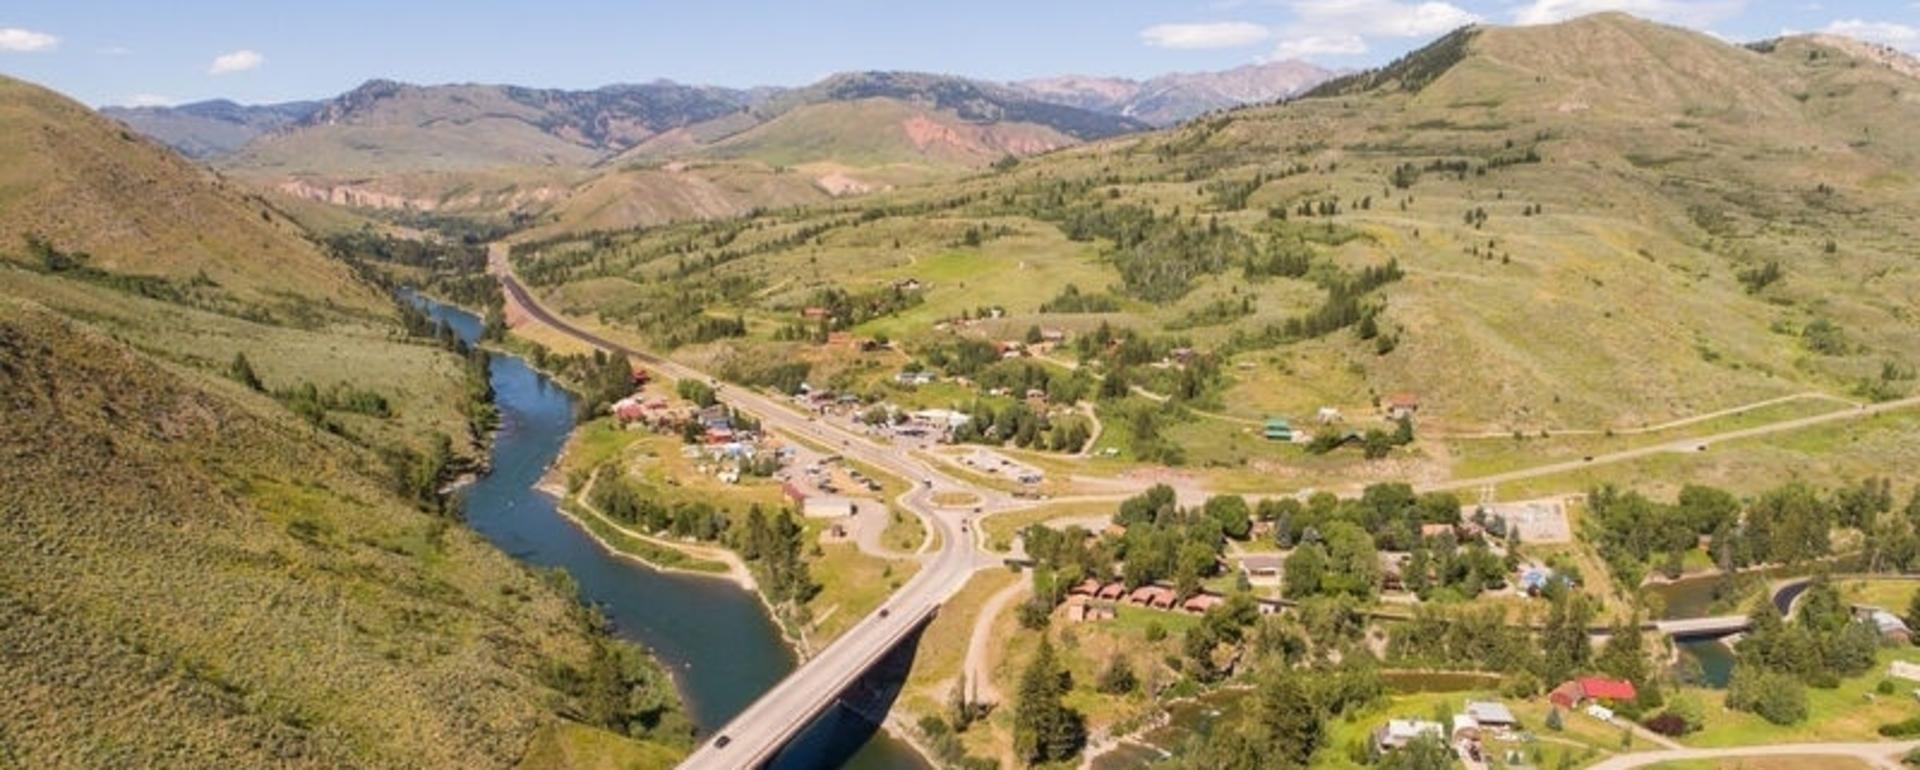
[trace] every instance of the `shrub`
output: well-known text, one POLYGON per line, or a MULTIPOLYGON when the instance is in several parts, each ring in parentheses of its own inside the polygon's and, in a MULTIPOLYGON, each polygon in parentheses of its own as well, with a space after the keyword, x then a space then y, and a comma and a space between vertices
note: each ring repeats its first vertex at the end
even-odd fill
POLYGON ((1920 735, 1920 717, 1914 717, 1902 721, 1884 724, 1876 728, 1880 736, 1892 738, 1905 738, 1920 735))
POLYGON ((1643 723, 1646 728, 1658 734, 1670 737, 1677 737, 1690 732, 1691 727, 1685 718, 1671 711, 1665 711, 1647 720, 1643 723))

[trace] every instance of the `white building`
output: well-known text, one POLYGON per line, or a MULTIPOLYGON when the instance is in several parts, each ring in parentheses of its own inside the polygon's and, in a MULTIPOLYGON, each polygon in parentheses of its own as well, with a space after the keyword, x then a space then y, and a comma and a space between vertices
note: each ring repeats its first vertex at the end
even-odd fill
POLYGON ((1434 721, 1407 719, 1393 719, 1375 732, 1373 737, 1376 747, 1382 751, 1397 750, 1423 735, 1445 742, 1447 737, 1446 726, 1434 721))

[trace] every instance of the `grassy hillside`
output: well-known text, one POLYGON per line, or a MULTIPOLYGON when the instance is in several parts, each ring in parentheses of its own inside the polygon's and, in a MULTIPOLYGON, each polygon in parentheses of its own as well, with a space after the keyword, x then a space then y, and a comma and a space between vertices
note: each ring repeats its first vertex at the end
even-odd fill
MULTIPOLYGON (((8 690, 3 741, 10 758, 31 767, 166 766, 392 767, 449 766, 510 767, 559 714, 591 715, 605 696, 570 683, 610 668, 609 650, 569 598, 451 521, 415 510, 387 493, 373 458, 233 386, 178 372, 24 301, 0 300, 0 377, 10 417, 0 432, 0 482, 10 523, 0 541, 0 630, 15 661, 0 674, 8 690)), ((671 693, 656 669, 636 686, 671 693)))
POLYGON ((38 236, 62 252, 90 254, 86 267, 188 283, 260 313, 287 316, 337 312, 382 313, 387 302, 353 279, 345 266, 326 258, 299 227, 241 188, 193 165, 78 104, 42 88, 0 77, 0 254, 16 260, 32 260, 24 246, 26 236, 38 236), (302 287, 299 297, 287 295, 289 284, 302 287))
MULTIPOLYGON (((1268 480, 1334 472, 1325 460, 1247 434, 1269 414, 1306 420, 1322 405, 1340 408, 1355 429, 1376 426, 1378 399, 1403 390, 1419 395, 1422 432, 1629 428, 1808 390, 1872 401, 1912 391, 1920 330, 1913 322, 1920 278, 1910 245, 1920 229, 1913 165, 1920 138, 1888 129, 1920 118, 1912 77, 1812 39, 1790 38, 1756 50, 1612 13, 1539 28, 1476 28, 1449 36, 1382 71, 1336 80, 1287 105, 1235 111, 1167 131, 1062 150, 995 173, 794 213, 646 231, 593 243, 533 242, 520 249, 524 270, 558 302, 661 341, 686 342, 689 320, 658 312, 657 296, 696 300, 707 315, 746 320, 748 334, 689 349, 686 355, 736 370, 798 358, 814 362, 810 380, 875 389, 895 362, 794 340, 799 310, 842 290, 879 311, 848 316, 854 334, 886 334, 922 360, 959 338, 1018 339, 1032 325, 1084 336, 1104 325, 1142 332, 1142 348, 1057 350, 1053 358, 1103 371, 1119 367, 1151 393, 1185 392, 1183 410, 1132 398, 1103 402, 1108 446, 1126 456, 1139 411, 1159 412, 1159 435, 1183 446, 1187 463, 1252 469, 1268 480), (1208 353, 1195 382, 1155 359, 1182 345, 1208 353), (1003 316, 942 332, 938 323, 998 307, 1003 316), (886 299, 895 280, 924 283, 911 297, 886 299), (1091 301, 1060 302, 1070 284, 1091 301)), ((1432 479, 1452 467, 1446 445, 1433 442, 1361 474, 1432 479)))
POLYGON ((666 675, 637 650, 613 641, 564 580, 536 574, 489 546, 443 510, 435 491, 477 455, 472 432, 486 421, 484 373, 405 323, 385 293, 321 250, 279 213, 56 95, 9 81, 0 95, 9 234, 0 245, 0 505, 8 520, 0 539, 0 685, 12 694, 0 711, 0 765, 28 767, 508 767, 603 744, 662 768, 686 748, 690 733, 666 675))
POLYGON ((797 107, 765 123, 714 144, 706 153, 714 156, 751 158, 778 165, 793 165, 810 161, 829 160, 855 166, 876 166, 890 163, 915 162, 939 166, 982 167, 1009 155, 1032 155, 1075 144, 1075 138, 1041 124, 1015 123, 974 123, 962 120, 955 115, 884 97, 853 101, 810 104, 797 107))

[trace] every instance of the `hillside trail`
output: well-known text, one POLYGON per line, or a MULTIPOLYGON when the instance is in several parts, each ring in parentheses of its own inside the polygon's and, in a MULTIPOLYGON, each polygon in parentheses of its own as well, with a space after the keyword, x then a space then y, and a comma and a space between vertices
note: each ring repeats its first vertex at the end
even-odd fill
POLYGON ((1031 581, 1018 579, 1013 583, 990 596, 981 606, 975 617, 962 670, 968 685, 968 698, 971 702, 996 704, 1001 701, 1001 695, 992 680, 990 659, 993 646, 992 634, 994 622, 1014 600, 1023 596, 1031 587, 1031 581))
MULTIPOLYGON (((1823 392, 1809 391, 1759 401, 1677 419, 1661 423, 1632 427, 1592 429, 1588 428, 1536 429, 1526 433, 1544 433, 1552 437, 1612 435, 1616 436, 1652 433, 1679 428, 1777 405, 1802 400, 1827 401, 1851 407, 1860 407, 1861 403, 1823 392)), ((1514 430, 1501 431, 1423 432, 1423 437, 1445 439, 1483 439, 1506 438, 1513 436, 1514 430)))

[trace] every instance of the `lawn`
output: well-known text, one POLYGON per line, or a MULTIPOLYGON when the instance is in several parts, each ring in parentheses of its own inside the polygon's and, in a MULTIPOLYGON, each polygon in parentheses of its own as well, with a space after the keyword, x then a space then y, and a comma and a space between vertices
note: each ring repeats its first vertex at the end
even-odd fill
POLYGON ((987 538, 988 547, 998 551, 1005 551, 1010 548, 1015 535, 1028 526, 1061 518, 1110 515, 1118 508, 1117 503, 1102 501, 1043 504, 1036 507, 992 514, 981 519, 979 524, 987 538))
POLYGON ((1916 592, 1920 592, 1920 581, 1883 578, 1866 579, 1836 579, 1834 584, 1844 600, 1850 603, 1874 606, 1899 614, 1905 614, 1916 592))
POLYGON ((1801 723, 1783 726, 1773 725, 1753 714, 1728 710, 1723 707, 1725 690, 1698 690, 1709 711, 1704 730, 1682 739, 1689 746, 1712 747, 1779 743, 1868 741, 1882 740, 1875 730, 1881 725, 1920 716, 1920 706, 1908 692, 1913 686, 1896 682, 1894 694, 1882 695, 1874 691, 1892 661, 1920 662, 1920 647, 1883 648, 1874 669, 1866 675, 1845 680, 1833 689, 1808 688, 1809 719, 1801 723))
MULTIPOLYGON (((817 650, 876 609, 920 568, 918 563, 908 560, 886 560, 863 553, 852 542, 823 545, 807 561, 813 579, 822 589, 807 605, 813 622, 806 632, 807 641, 817 650)), ((824 523, 810 519, 806 524, 807 542, 816 542, 824 523)))
POLYGON ((616 552, 632 556, 660 569, 672 569, 706 573, 723 574, 728 571, 727 565, 720 562, 693 557, 678 549, 633 536, 603 516, 573 501, 569 501, 562 506, 566 513, 596 536, 603 543, 616 552))
POLYGON ((918 714, 943 714, 954 680, 961 672, 973 625, 983 603, 994 594, 1026 576, 1003 569, 991 569, 975 573, 964 587, 944 604, 921 636, 901 703, 909 710, 918 714))

